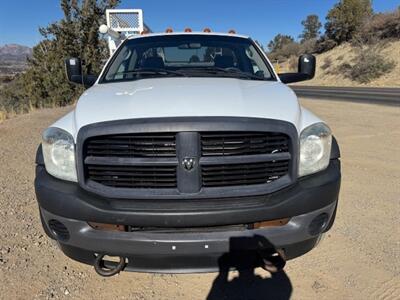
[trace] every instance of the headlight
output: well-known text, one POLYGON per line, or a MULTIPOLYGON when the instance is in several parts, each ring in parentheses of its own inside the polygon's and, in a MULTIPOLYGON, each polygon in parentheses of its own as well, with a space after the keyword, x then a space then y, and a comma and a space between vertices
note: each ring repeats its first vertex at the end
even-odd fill
POLYGON ((77 177, 75 161, 75 146, 73 137, 67 132, 61 129, 53 127, 51 127, 44 131, 43 136, 42 148, 46 170, 50 174, 60 179, 72 181, 77 181, 77 177))
POLYGON ((303 130, 300 136, 300 148, 299 171, 299 177, 318 172, 326 168, 329 164, 331 150, 332 138, 331 131, 328 126, 323 123, 317 123, 308 127, 303 130))

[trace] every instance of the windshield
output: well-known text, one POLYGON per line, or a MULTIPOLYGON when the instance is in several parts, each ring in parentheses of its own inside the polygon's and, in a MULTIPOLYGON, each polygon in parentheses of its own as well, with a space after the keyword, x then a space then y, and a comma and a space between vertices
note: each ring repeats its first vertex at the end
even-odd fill
POLYGON ((222 77, 237 78, 247 80, 274 80, 271 70, 267 62, 251 40, 239 37, 203 35, 164 35, 127 40, 118 50, 107 67, 99 83, 137 80, 145 78, 164 77, 222 77))

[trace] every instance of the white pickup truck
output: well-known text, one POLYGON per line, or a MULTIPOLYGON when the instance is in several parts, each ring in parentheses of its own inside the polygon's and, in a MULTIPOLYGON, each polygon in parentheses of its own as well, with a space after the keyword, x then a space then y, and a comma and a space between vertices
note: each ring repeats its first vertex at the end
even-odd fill
POLYGON ((311 79, 315 71, 315 58, 311 55, 300 56, 298 73, 276 74, 266 55, 251 38, 233 33, 221 34, 208 32, 173 32, 137 35, 124 40, 107 63, 99 76, 82 75, 80 59, 74 58, 66 60, 68 80, 88 86, 73 110, 44 131, 42 145, 38 148, 35 187, 43 227, 50 237, 57 240, 62 251, 71 258, 94 266, 99 275, 110 276, 122 270, 175 273, 216 271, 224 263, 234 268, 261 266, 272 272, 284 266, 285 260, 294 258, 311 250, 334 222, 341 179, 339 149, 329 127, 315 115, 299 105, 296 95, 285 83, 311 79), (104 256, 118 257, 117 261, 104 256))

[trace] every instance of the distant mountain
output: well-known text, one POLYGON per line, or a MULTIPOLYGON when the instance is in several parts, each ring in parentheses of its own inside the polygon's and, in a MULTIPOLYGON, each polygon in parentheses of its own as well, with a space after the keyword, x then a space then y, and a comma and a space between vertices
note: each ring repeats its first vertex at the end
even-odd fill
POLYGON ((15 44, 7 44, 0 47, 0 76, 12 76, 22 72, 26 69, 27 63, 27 58, 32 55, 32 49, 26 46, 15 44))
POLYGON ((26 46, 24 46, 16 44, 7 44, 3 46, 0 46, 0 61, 4 61, 8 60, 19 61, 25 62, 27 57, 29 57, 32 53, 32 49, 26 46))

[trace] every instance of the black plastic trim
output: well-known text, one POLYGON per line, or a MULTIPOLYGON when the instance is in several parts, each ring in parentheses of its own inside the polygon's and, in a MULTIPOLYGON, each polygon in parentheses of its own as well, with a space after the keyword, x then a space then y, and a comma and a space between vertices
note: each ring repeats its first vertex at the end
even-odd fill
POLYGON ((280 73, 278 75, 282 83, 286 84, 298 82, 305 81, 312 79, 312 78, 310 75, 302 73, 280 73))
POLYGON ((210 156, 202 157, 200 160, 201 165, 205 165, 210 166, 210 165, 231 164, 238 163, 239 160, 241 164, 242 163, 257 163, 274 161, 291 160, 291 153, 278 153, 276 154, 267 154, 255 155, 233 156, 210 156))
POLYGON ((42 149, 42 144, 40 144, 37 149, 36 153, 36 157, 35 160, 36 165, 40 165, 44 166, 44 161, 42 149))
POLYGON ((112 157, 87 157, 85 160, 85 164, 105 165, 122 166, 139 166, 137 165, 146 166, 154 166, 152 165, 161 166, 163 165, 168 166, 175 166, 178 164, 178 160, 175 158, 136 158, 112 157))
POLYGON ((122 224, 137 226, 175 227, 187 227, 240 224, 289 217, 302 214, 322 208, 336 201, 338 197, 340 186, 340 160, 331 160, 330 164, 326 170, 300 179, 291 186, 271 194, 258 196, 202 199, 171 199, 124 199, 106 198, 93 195, 80 188, 78 184, 59 180, 49 175, 42 166, 38 166, 37 175, 35 182, 36 195, 40 206, 53 214, 73 219, 103 223, 122 224))
POLYGON ((333 135, 332 138, 332 143, 330 159, 339 159, 341 157, 340 150, 338 143, 335 137, 333 135))

